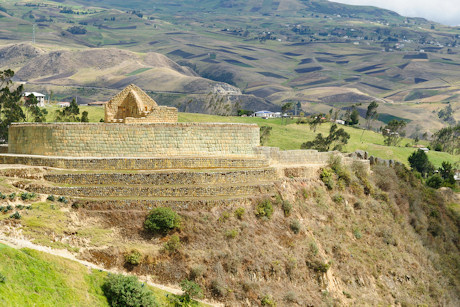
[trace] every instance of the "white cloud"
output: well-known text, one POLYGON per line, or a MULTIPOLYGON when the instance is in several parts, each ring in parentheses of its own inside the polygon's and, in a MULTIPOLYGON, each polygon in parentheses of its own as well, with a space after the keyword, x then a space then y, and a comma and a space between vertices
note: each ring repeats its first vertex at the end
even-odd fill
POLYGON ((422 17, 431 20, 449 25, 460 25, 460 7, 459 0, 332 0, 330 1, 349 4, 362 5, 369 5, 392 10, 404 16, 415 17, 422 17))

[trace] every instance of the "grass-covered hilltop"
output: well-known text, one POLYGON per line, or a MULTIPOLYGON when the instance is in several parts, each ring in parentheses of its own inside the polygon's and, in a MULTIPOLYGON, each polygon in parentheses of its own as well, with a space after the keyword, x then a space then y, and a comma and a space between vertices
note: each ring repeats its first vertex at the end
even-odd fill
POLYGON ((347 5, 325 0, 58 0, 32 1, 0 0, 0 306, 134 306, 138 307, 259 306, 460 306, 460 46, 460 27, 443 25, 426 19, 407 17, 376 7, 347 5))

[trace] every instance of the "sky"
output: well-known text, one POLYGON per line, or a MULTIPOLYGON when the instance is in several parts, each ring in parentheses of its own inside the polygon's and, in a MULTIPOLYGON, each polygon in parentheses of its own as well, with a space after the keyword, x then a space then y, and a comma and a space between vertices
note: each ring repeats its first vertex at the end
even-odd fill
POLYGON ((460 0, 331 0, 329 1, 359 5, 369 5, 387 9, 394 11, 404 16, 415 17, 421 17, 444 24, 454 26, 460 25, 460 0))

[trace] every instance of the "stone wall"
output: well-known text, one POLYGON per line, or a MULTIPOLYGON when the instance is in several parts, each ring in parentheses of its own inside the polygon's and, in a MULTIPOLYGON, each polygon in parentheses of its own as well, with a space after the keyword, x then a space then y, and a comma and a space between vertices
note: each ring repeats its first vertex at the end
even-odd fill
POLYGON ((182 156, 254 156, 253 148, 259 145, 259 127, 254 124, 200 123, 167 123, 131 124, 78 123, 15 123, 9 127, 9 154, 42 155, 47 156, 100 157, 147 157, 182 156))
POLYGON ((216 184, 243 183, 265 182, 272 181, 276 176, 276 171, 272 168, 264 169, 235 170, 217 171, 210 170, 206 171, 166 171, 127 173, 76 173, 54 174, 44 174, 45 180, 61 184, 80 185, 99 185, 118 184, 122 182, 127 185, 193 185, 216 184))
POLYGON ((145 117, 137 118, 131 117, 127 117, 120 121, 126 123, 178 123, 178 112, 177 108, 172 107, 158 106, 160 107, 153 108, 150 114, 145 117))
POLYGON ((195 169, 200 168, 204 169, 221 168, 252 168, 269 167, 267 159, 251 158, 247 157, 243 158, 204 157, 193 157, 181 158, 177 157, 165 158, 98 158, 72 157, 34 156, 28 155, 0 154, 0 164, 20 164, 34 166, 46 166, 58 168, 69 169, 98 170, 143 170, 166 169, 195 169))
MULTIPOLYGON (((257 154, 270 160, 275 164, 291 165, 314 164, 326 164, 332 152, 319 152, 316 150, 281 150, 276 147, 264 147, 260 146, 255 149, 257 154)), ((341 155, 338 151, 333 153, 341 155)))

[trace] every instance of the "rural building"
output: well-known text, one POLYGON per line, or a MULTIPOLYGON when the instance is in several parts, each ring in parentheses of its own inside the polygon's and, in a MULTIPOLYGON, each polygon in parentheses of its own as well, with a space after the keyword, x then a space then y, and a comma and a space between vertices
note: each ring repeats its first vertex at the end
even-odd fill
POLYGON ((281 113, 279 112, 273 112, 265 110, 261 110, 263 111, 258 111, 253 114, 254 117, 258 117, 267 119, 268 118, 277 118, 281 117, 281 113))
POLYGON ((36 97, 38 101, 38 106, 40 107, 44 107, 45 105, 45 101, 46 95, 36 92, 26 92, 23 94, 24 100, 26 100, 32 95, 36 97))
POLYGON ((61 107, 69 107, 70 106, 70 102, 58 102, 57 105, 61 107))
POLYGON ((105 106, 107 103, 107 101, 97 101, 95 102, 91 102, 86 105, 90 106, 105 106))

